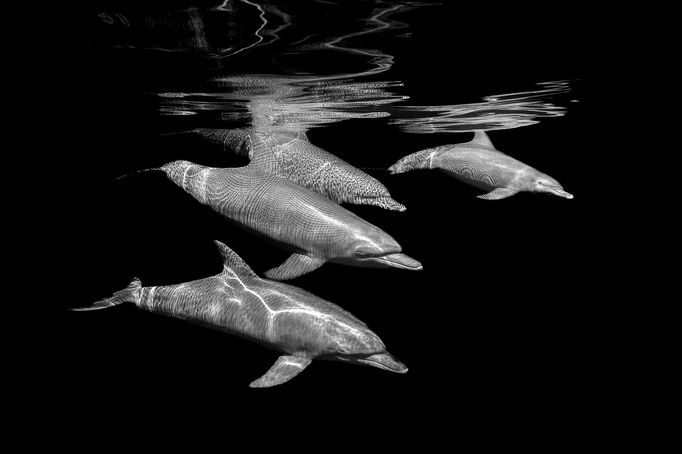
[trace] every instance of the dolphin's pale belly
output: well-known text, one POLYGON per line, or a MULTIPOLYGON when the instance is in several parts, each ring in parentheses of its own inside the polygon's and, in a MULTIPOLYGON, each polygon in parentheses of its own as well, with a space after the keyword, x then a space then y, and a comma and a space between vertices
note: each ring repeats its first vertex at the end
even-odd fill
POLYGON ((364 230, 371 229, 378 229, 342 207, 320 195, 281 178, 260 175, 239 169, 212 169, 206 181, 204 202, 225 216, 247 229, 261 234, 296 251, 301 251, 327 258, 343 256, 352 245, 361 237, 364 230))
MULTIPOLYGON (((368 330, 364 324, 342 309, 307 292, 290 286, 266 281, 241 278, 228 270, 219 275, 178 285, 159 287, 144 287, 138 306, 152 312, 190 321, 266 344, 275 349, 291 353, 304 353, 312 357, 332 352, 337 344, 344 339, 343 332, 360 333, 368 330)), ((363 336, 354 336, 359 340, 363 336)))

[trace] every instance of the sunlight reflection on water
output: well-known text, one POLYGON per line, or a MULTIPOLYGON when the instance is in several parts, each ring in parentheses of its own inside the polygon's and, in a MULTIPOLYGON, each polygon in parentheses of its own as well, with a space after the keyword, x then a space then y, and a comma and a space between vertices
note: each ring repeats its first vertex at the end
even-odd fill
POLYGON ((566 108, 551 102, 570 92, 570 81, 540 82, 539 89, 529 91, 490 96, 485 97, 483 102, 451 105, 429 106, 396 106, 396 113, 389 123, 398 126, 404 131, 411 133, 433 133, 510 129, 537 124, 542 118, 560 117, 565 114, 566 108), (401 119, 401 114, 408 117, 401 119))
POLYGON ((260 127, 276 127, 295 130, 306 130, 313 127, 348 119, 390 117, 389 123, 397 126, 407 133, 434 133, 510 129, 536 124, 542 119, 564 116, 566 108, 553 102, 567 96, 571 91, 569 81, 560 81, 539 83, 536 90, 488 96, 482 102, 450 105, 414 106, 405 103, 410 97, 394 92, 404 88, 402 83, 394 81, 364 83, 353 80, 313 81, 305 77, 245 76, 217 81, 223 88, 223 92, 199 93, 161 93, 162 105, 161 110, 164 115, 187 115, 192 112, 218 112, 220 120, 244 120, 244 106, 249 110, 251 126, 260 127))
POLYGON ((563 116, 570 99, 571 81, 541 82, 525 91, 487 96, 478 102, 440 105, 409 105, 409 93, 421 87, 405 87, 400 80, 374 81, 393 67, 395 56, 385 49, 385 43, 408 36, 408 11, 434 6, 434 2, 361 2, 352 4, 360 10, 349 13, 347 3, 340 1, 289 3, 249 0, 233 0, 210 6, 151 13, 135 13, 100 12, 97 17, 107 42, 117 47, 176 53, 186 52, 208 61, 209 70, 203 83, 158 93, 160 116, 197 116, 213 122, 243 122, 259 128, 281 128, 299 131, 347 119, 389 117, 388 123, 407 133, 423 134, 519 128, 537 123, 543 119, 563 116), (251 71, 249 67, 261 65, 263 59, 267 71, 251 71), (322 8, 328 14, 316 15, 315 8, 322 8), (239 76, 234 73, 241 69, 245 70, 239 76))

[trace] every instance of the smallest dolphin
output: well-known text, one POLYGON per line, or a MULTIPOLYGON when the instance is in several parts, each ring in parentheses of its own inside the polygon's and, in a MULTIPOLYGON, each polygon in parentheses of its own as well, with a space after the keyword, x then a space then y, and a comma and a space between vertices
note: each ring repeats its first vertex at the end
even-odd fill
POLYGON ((447 145, 423 150, 404 157, 388 169, 393 173, 403 173, 415 169, 438 168, 457 179, 489 192, 476 197, 487 200, 497 200, 509 197, 521 191, 549 193, 572 200, 573 195, 565 191, 557 180, 497 150, 485 132, 477 131, 473 139, 467 143, 447 145))

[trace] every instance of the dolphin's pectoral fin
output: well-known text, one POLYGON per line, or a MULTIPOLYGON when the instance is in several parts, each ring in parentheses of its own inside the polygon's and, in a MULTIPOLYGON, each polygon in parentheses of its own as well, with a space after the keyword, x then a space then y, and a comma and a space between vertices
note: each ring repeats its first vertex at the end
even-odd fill
POLYGON ((371 267, 375 266, 380 267, 391 267, 410 270, 422 270, 423 268, 420 262, 402 253, 396 253, 383 256, 368 258, 359 262, 360 266, 367 266, 371 267))
POLYGON ((490 200, 497 200, 506 198, 516 194, 517 191, 512 190, 507 188, 497 188, 492 191, 488 193, 477 196, 479 199, 490 200))
POLYGON ((305 369, 312 361, 310 358, 297 356, 283 355, 278 358, 274 365, 270 368, 266 374, 251 383, 250 387, 255 388, 259 388, 275 386, 287 382, 305 369))
POLYGON ((302 254, 294 253, 283 263, 279 266, 266 271, 264 274, 268 279, 283 280, 292 279, 312 271, 318 268, 324 264, 326 260, 319 258, 315 258, 302 254))

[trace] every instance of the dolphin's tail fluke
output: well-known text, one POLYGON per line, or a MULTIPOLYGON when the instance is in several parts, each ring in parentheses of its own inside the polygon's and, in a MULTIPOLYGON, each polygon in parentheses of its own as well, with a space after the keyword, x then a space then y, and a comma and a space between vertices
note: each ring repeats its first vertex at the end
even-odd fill
POLYGON ((417 169, 424 169, 433 168, 433 162, 434 158, 444 151, 444 146, 422 150, 404 157, 388 168, 392 174, 402 173, 417 169))
POLYGON ((86 311, 103 309, 121 304, 127 302, 131 302, 135 303, 139 302, 142 287, 140 279, 134 278, 130 284, 124 289, 114 293, 114 295, 108 298, 98 301, 87 307, 70 309, 76 311, 86 311))

